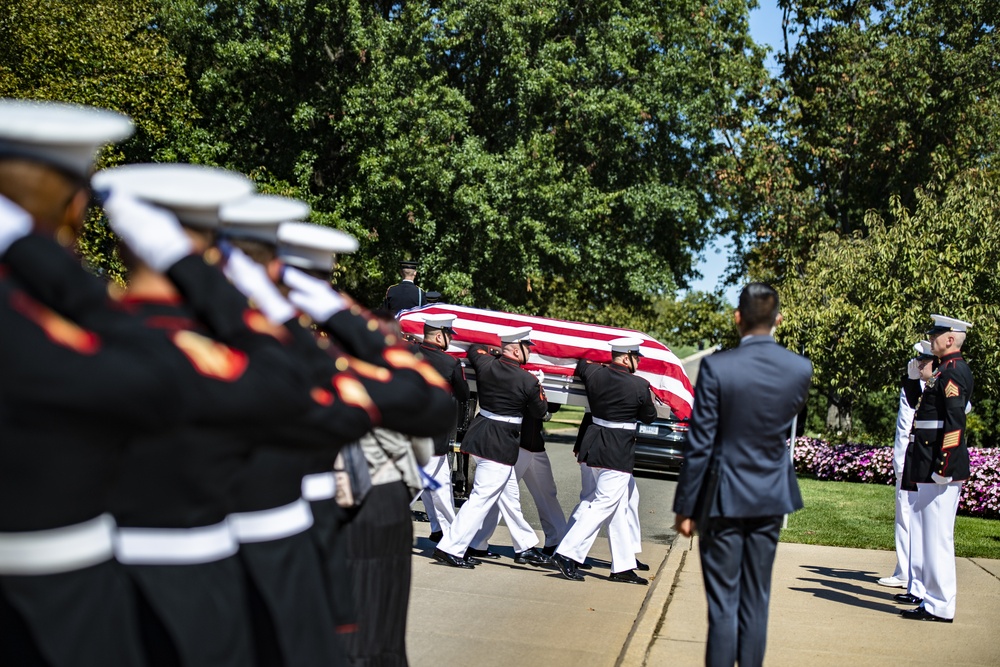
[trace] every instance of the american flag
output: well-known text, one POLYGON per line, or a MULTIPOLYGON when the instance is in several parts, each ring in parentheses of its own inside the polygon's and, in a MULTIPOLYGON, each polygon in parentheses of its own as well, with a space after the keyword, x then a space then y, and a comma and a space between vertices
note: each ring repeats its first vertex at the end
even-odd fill
POLYGON ((545 377, 542 384, 550 401, 587 407, 586 396, 580 382, 572 378, 578 360, 583 358, 606 363, 610 358, 609 341, 628 336, 643 339, 640 348, 642 354, 636 374, 649 381, 654 395, 668 407, 678 419, 690 418, 693 396, 693 389, 680 361, 668 347, 644 333, 626 329, 444 304, 433 304, 401 312, 398 318, 404 333, 422 336, 423 318, 429 315, 453 314, 457 317, 453 327, 457 333, 447 353, 464 360, 466 349, 472 342, 499 346, 498 332, 506 328, 530 326, 533 345, 525 370, 542 371, 545 377))

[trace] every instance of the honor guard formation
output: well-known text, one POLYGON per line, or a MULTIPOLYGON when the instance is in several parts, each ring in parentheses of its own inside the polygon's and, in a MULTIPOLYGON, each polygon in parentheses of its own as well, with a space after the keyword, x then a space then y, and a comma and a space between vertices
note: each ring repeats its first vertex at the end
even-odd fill
MULTIPOLYGON (((587 557, 602 527, 608 532, 612 582, 643 585, 638 489, 633 475, 636 427, 657 418, 656 398, 639 370, 643 339, 629 337, 594 343, 604 357, 576 364, 589 405, 574 448, 581 475, 579 502, 567 519, 560 505, 541 425, 560 407, 547 401, 542 372, 526 370, 533 345, 531 327, 501 329, 494 344, 472 343, 459 360, 455 314, 425 314, 422 337, 404 338, 394 315, 441 298, 414 285, 417 262, 401 262, 401 282, 388 289, 381 311, 370 312, 330 284, 337 257, 360 248, 353 236, 307 222, 310 206, 293 198, 258 194, 248 177, 223 169, 185 164, 134 164, 93 172, 101 149, 131 136, 132 122, 112 111, 56 103, 0 100, 0 614, 0 666, 406 666, 405 637, 413 539, 411 505, 422 497, 431 525, 434 561, 464 571, 498 557, 488 544, 502 518, 509 530, 516 563, 548 568, 571 582, 584 581, 587 557), (84 269, 71 251, 94 204, 116 235, 128 288, 113 289, 84 269), (476 464, 468 501, 456 511, 449 454, 470 390, 463 368, 474 370, 479 408, 460 443, 476 464), (544 542, 522 515, 519 486, 523 481, 538 509, 544 542)), ((771 571, 782 515, 803 506, 784 442, 811 384, 811 363, 774 343, 779 298, 772 287, 755 282, 744 289, 734 318, 743 338, 738 348, 704 358, 674 506, 681 535, 698 531, 709 610, 708 663, 752 665, 763 661, 771 571)), ((955 613, 954 520, 962 484, 970 475, 964 428, 974 383, 961 353, 969 323, 937 315, 902 385, 894 462, 897 478, 897 570, 878 583, 899 588, 904 618, 951 623, 955 613)))

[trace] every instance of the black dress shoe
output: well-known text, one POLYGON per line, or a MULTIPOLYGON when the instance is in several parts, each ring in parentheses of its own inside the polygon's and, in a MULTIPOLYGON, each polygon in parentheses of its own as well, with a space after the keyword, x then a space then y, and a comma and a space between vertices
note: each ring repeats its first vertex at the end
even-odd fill
POLYGON ((917 605, 923 602, 922 598, 917 597, 912 595, 908 593, 901 593, 893 595, 893 600, 898 603, 905 604, 912 604, 917 605))
POLYGON ((435 531, 430 533, 428 537, 429 540, 437 544, 443 537, 443 531, 435 531))
POLYGON ((541 552, 550 557, 554 555, 556 549, 557 549, 558 545, 553 545, 551 546, 544 546, 541 550, 541 552))
POLYGON ((634 570, 628 570, 623 572, 613 573, 609 576, 611 581, 641 585, 648 585, 648 580, 637 575, 634 570))
POLYGON ((583 563, 578 563, 574 561, 575 564, 578 569, 587 570, 592 570, 593 566, 585 560, 583 563))
POLYGON ((452 555, 445 552, 440 549, 436 548, 431 556, 437 561, 453 567, 465 569, 474 569, 474 565, 461 558, 452 555))
POLYGON ((488 550, 490 549, 483 550, 475 549, 470 547, 466 551, 465 556, 467 561, 471 556, 480 559, 489 559, 493 560, 500 559, 500 555, 488 550))
POLYGON ((524 551, 516 553, 514 560, 518 564, 527 564, 535 566, 542 566, 552 564, 552 558, 542 553, 534 548, 530 548, 524 551))
POLYGON ((650 567, 649 565, 640 561, 636 558, 636 570, 641 571, 649 571, 650 567))
POLYGON ((577 571, 576 562, 560 554, 556 553, 553 557, 553 562, 557 567, 563 577, 572 581, 584 581, 584 576, 577 571))
POLYGON ((482 561, 475 557, 469 555, 467 551, 463 559, 463 560, 470 565, 474 566, 482 564, 482 561))
POLYGON ((927 611, 923 606, 921 606, 911 610, 904 610, 899 613, 904 619, 928 621, 944 623, 953 623, 953 619, 949 619, 936 616, 927 611))

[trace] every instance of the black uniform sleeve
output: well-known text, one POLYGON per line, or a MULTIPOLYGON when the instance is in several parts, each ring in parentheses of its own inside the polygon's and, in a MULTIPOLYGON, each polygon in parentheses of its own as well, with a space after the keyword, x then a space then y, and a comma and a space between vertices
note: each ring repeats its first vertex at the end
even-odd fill
POLYGON ((641 385, 639 395, 639 403, 637 413, 637 419, 644 423, 650 423, 656 419, 657 413, 648 381, 641 378, 636 378, 641 381, 641 385))
POLYGON ((525 376, 524 381, 524 387, 527 397, 527 402, 525 410, 525 414, 535 418, 541 419, 548 412, 548 402, 543 389, 535 377, 526 371, 522 371, 525 376))
POLYGON ((453 369, 450 381, 454 397, 461 402, 468 401, 471 394, 467 380, 464 373, 464 367, 456 360, 453 369))
POLYGON ((937 381, 938 387, 944 398, 943 433, 940 449, 935 454, 934 471, 943 477, 955 477, 952 453, 964 444, 966 424, 966 406, 972 396, 972 377, 960 372, 952 366, 943 370, 937 381))

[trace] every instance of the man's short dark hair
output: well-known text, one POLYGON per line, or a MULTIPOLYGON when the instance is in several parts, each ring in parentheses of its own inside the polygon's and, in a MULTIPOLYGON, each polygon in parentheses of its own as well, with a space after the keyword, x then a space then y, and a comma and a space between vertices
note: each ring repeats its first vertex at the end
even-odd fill
POLYGON ((779 311, 779 298, 775 289, 766 283, 750 283, 742 291, 739 298, 738 309, 741 313, 742 325, 746 330, 764 327, 770 328, 774 325, 779 311))

